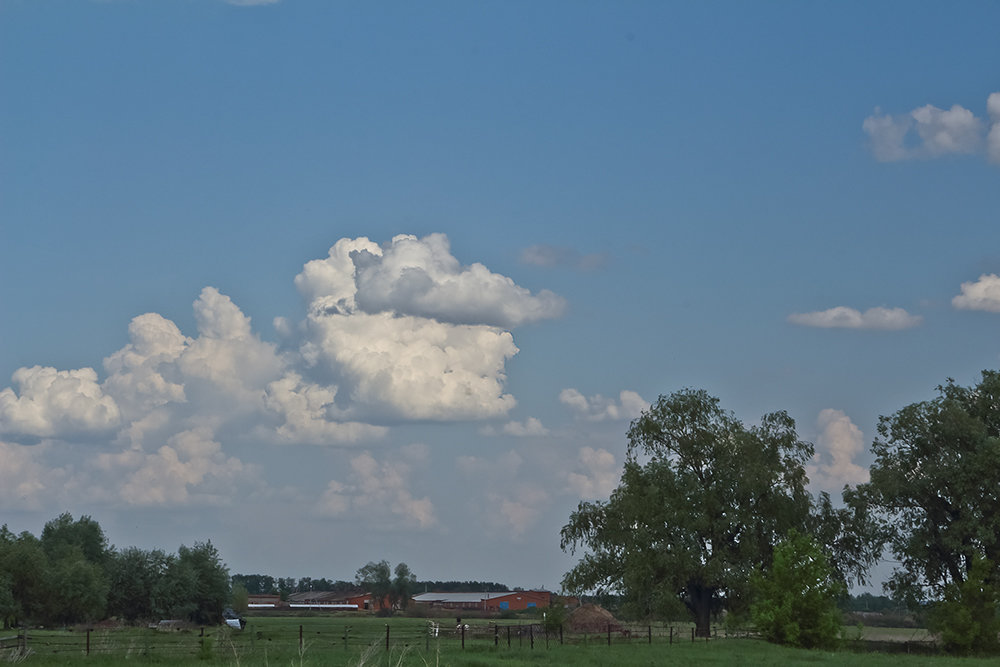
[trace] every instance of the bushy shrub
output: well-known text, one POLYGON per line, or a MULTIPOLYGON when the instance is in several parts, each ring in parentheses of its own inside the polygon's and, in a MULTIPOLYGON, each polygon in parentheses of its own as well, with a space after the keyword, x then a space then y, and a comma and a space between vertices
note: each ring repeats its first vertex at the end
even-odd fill
POLYGON ((996 566, 987 559, 976 555, 964 582, 950 584, 946 587, 943 599, 930 611, 930 628, 940 633, 942 642, 947 650, 957 653, 991 653, 1000 650, 998 639, 1000 631, 1000 619, 997 614, 1000 592, 995 582, 996 566))
POLYGON ((755 625, 765 639, 774 643, 811 648, 833 648, 840 642, 841 615, 836 602, 838 597, 844 593, 844 585, 835 578, 828 560, 820 547, 809 537, 792 531, 787 538, 775 547, 773 565, 767 573, 757 571, 752 579, 753 601, 751 605, 751 616, 755 625))

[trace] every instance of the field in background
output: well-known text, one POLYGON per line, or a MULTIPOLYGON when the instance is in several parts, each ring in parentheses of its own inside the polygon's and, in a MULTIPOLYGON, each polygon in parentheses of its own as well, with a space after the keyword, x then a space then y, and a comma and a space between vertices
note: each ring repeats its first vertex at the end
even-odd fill
MULTIPOLYGON (((805 651, 774 646, 753 638, 726 638, 721 630, 716 638, 691 642, 690 626, 629 625, 611 633, 609 646, 607 632, 576 635, 547 633, 539 625, 516 619, 469 619, 464 634, 455 628, 455 619, 379 618, 368 616, 326 615, 303 617, 250 617, 243 632, 222 627, 179 631, 161 631, 139 628, 30 632, 27 641, 30 654, 22 664, 33 665, 81 664, 99 666, 148 664, 263 665, 381 665, 395 667, 461 665, 648 665, 672 661, 713 665, 850 665, 860 660, 850 649, 863 647, 851 640, 841 652, 805 651), (436 637, 431 629, 431 622, 439 623, 436 637)), ((894 639, 893 653, 865 653, 865 665, 950 665, 995 664, 995 660, 974 660, 900 653, 906 642, 918 642, 927 636, 914 636, 914 630, 875 628, 864 630, 863 639, 894 639)), ((0 661, 15 656, 12 648, 3 649, 0 661)), ((912 643, 914 651, 923 650, 921 643, 912 643)), ((848 627, 848 638, 858 633, 848 627)))

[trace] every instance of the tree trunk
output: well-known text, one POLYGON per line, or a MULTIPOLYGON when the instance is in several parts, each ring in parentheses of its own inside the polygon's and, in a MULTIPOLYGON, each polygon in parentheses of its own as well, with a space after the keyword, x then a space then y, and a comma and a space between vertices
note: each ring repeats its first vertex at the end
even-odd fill
POLYGON ((709 637, 711 629, 710 626, 710 618, 714 589, 696 584, 688 584, 688 594, 690 607, 695 617, 696 629, 696 637, 709 637))

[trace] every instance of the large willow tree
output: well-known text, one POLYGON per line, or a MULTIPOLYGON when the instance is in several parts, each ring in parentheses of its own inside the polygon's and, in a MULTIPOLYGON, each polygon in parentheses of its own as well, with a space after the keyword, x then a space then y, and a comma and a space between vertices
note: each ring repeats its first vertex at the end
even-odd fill
POLYGON ((758 426, 748 427, 719 405, 719 400, 700 390, 683 390, 661 398, 633 422, 628 433, 629 442, 622 480, 608 501, 581 503, 561 532, 562 548, 574 552, 579 548, 586 550, 581 560, 565 577, 562 585, 570 591, 615 591, 623 594, 632 612, 643 615, 673 615, 681 602, 694 615, 698 636, 708 636, 711 613, 724 606, 735 608, 744 605, 752 570, 770 565, 774 546, 792 529, 810 533, 812 499, 804 488, 807 480, 803 465, 813 454, 812 445, 797 438, 794 422, 784 411, 765 415, 758 426))

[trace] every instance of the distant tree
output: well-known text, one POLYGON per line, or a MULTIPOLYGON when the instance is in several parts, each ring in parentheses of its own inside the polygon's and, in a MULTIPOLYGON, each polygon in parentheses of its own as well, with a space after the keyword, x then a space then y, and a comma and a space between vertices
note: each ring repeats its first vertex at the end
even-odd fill
MULTIPOLYGON (((949 378, 933 400, 910 404, 888 417, 881 417, 872 451, 875 457, 868 482, 857 489, 882 523, 892 552, 901 565, 889 581, 889 588, 897 598, 906 599, 915 609, 928 601, 945 599, 950 607, 966 598, 963 591, 976 562, 1000 563, 1000 420, 1000 371, 983 371, 979 384, 963 388, 949 378)), ((991 570, 989 584, 996 575, 991 570)))
POLYGON ((47 573, 50 594, 45 605, 44 620, 65 625, 78 622, 99 620, 104 617, 107 601, 109 586, 103 570, 98 565, 83 558, 64 553, 63 557, 52 563, 47 573))
POLYGON ((197 609, 197 578, 193 568, 190 563, 181 561, 176 555, 169 555, 166 560, 162 576, 158 578, 153 590, 152 603, 154 615, 162 619, 192 620, 197 609))
POLYGON ((10 574, 4 572, 0 572, 0 619, 3 629, 7 629, 11 627, 11 623, 16 617, 20 609, 20 606, 14 597, 12 589, 12 582, 10 574))
POLYGON ((372 595, 376 607, 381 611, 385 606, 386 601, 392 593, 392 572, 388 561, 384 560, 377 563, 371 561, 356 572, 356 583, 372 595))
POLYGON ((396 566, 394 571, 395 577, 393 581, 392 592, 392 600, 394 605, 398 605, 403 610, 407 609, 416 583, 416 578, 407 564, 401 562, 396 566))
POLYGON ((182 545, 177 552, 180 566, 190 568, 194 575, 195 610, 191 616, 193 622, 201 624, 213 624, 221 622, 223 613, 230 595, 229 576, 228 569, 221 559, 218 551, 211 541, 196 543, 189 548, 182 545))
POLYGON ((108 613, 130 622, 152 619, 156 614, 154 603, 155 592, 159 581, 165 574, 170 558, 161 550, 146 551, 135 547, 129 547, 121 551, 111 552, 107 569, 109 582, 108 613))
POLYGON ((279 578, 276 581, 277 589, 281 600, 287 600, 289 595, 290 594, 296 592, 298 584, 296 579, 291 577, 279 578))
POLYGON ((109 554, 108 543, 103 531, 97 521, 88 516, 81 516, 78 520, 74 520, 71 514, 67 512, 46 523, 40 537, 40 544, 50 559, 56 560, 68 555, 75 558, 77 554, 72 552, 75 548, 86 561, 103 567, 109 554))
POLYGON ((50 609, 51 585, 49 577, 49 560, 36 537, 26 531, 15 536, 4 525, 0 532, 0 573, 5 573, 9 582, 9 588, 13 601, 13 609, 10 613, 12 623, 25 619, 43 619, 50 609))
POLYGON ((239 614, 243 614, 247 612, 249 607, 249 594, 243 584, 236 583, 231 586, 230 605, 235 612, 239 614))
POLYGON ((274 577, 269 575, 253 574, 234 574, 231 579, 233 585, 238 583, 242 584, 250 595, 274 594, 278 594, 278 589, 274 577))
POLYGON ((784 412, 765 415, 758 426, 748 427, 720 407, 717 399, 700 390, 684 390, 661 398, 631 424, 625 465, 621 481, 607 502, 582 502, 561 531, 561 547, 572 552, 580 546, 589 550, 563 580, 564 589, 575 592, 610 590, 624 595, 629 612, 634 616, 673 615, 679 599, 694 615, 698 636, 708 636, 711 613, 720 608, 745 606, 751 568, 770 563, 773 545, 792 528, 806 531, 811 507, 803 464, 813 455, 812 445, 797 438, 794 421, 784 412))
POLYGON ((837 606, 837 600, 846 593, 846 588, 830 564, 822 548, 808 536, 792 531, 789 536, 775 547, 773 561, 768 571, 756 571, 752 579, 753 599, 751 614, 754 624, 766 640, 774 643, 811 648, 834 648, 839 642, 841 626, 841 613, 837 606))

